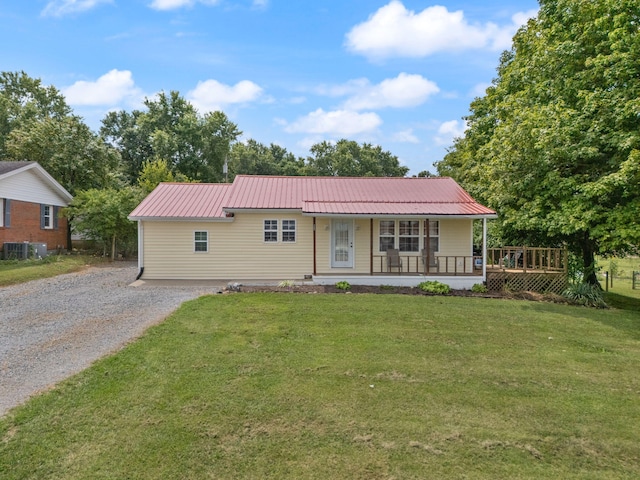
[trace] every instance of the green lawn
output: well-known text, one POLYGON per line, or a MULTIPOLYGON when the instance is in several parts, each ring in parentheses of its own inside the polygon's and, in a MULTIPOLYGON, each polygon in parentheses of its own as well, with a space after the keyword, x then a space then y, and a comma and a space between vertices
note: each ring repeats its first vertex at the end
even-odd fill
POLYGON ((104 259, 98 259, 94 257, 73 255, 53 255, 40 260, 0 260, 0 287, 16 284, 38 279, 51 277, 80 270, 88 264, 104 263, 104 259))
POLYGON ((556 478, 569 479, 640 478, 640 314, 636 308, 600 310, 524 301, 391 295, 233 294, 204 297, 184 304, 174 315, 120 352, 13 411, 0 422, 0 477, 4 479, 65 479, 172 478, 259 479, 556 478))

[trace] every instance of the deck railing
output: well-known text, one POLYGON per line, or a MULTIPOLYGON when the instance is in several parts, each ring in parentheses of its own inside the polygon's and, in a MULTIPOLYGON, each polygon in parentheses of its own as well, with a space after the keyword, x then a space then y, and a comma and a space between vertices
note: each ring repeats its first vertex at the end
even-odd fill
POLYGON ((387 255, 373 255, 372 270, 371 274, 377 275, 381 274, 412 275, 430 275, 434 276, 443 275, 456 275, 461 276, 482 275, 482 257, 474 256, 436 256, 429 259, 429 267, 426 266, 422 256, 410 255, 400 255, 401 266, 397 267, 387 265, 387 255))
POLYGON ((518 271, 526 272, 531 271, 554 272, 567 272, 568 265, 567 258, 567 250, 562 248, 530 247, 503 247, 499 248, 491 248, 487 249, 487 270, 518 271))

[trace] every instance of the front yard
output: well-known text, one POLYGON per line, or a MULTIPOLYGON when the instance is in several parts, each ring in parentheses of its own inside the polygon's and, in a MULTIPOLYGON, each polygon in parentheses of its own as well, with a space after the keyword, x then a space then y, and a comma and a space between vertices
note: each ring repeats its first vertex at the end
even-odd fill
POLYGON ((560 305, 509 300, 395 295, 339 295, 254 293, 210 296, 184 304, 173 316, 122 351, 14 410, 0 422, 0 471, 3 479, 54 478, 297 478, 639 478, 640 452, 637 429, 640 422, 640 313, 636 310, 596 310, 560 305))

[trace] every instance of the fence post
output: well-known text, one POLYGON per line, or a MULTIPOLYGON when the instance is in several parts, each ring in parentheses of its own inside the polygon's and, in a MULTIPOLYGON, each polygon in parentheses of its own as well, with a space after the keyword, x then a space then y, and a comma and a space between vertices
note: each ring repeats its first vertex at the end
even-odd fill
POLYGON ((636 278, 639 273, 640 275, 640 272, 634 271, 633 270, 632 277, 632 289, 635 290, 636 288, 636 278))
POLYGON ((609 273, 607 270, 605 273, 605 287, 606 285, 605 291, 608 292, 609 290, 609 273))

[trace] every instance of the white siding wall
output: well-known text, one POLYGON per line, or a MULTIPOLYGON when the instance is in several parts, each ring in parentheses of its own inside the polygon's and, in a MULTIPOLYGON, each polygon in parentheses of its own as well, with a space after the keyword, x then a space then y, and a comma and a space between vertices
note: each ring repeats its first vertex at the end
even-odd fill
POLYGON ((45 183, 34 173, 30 169, 0 180, 0 198, 5 198, 34 203, 59 206, 67 206, 67 202, 57 194, 57 192, 51 188, 45 183))

